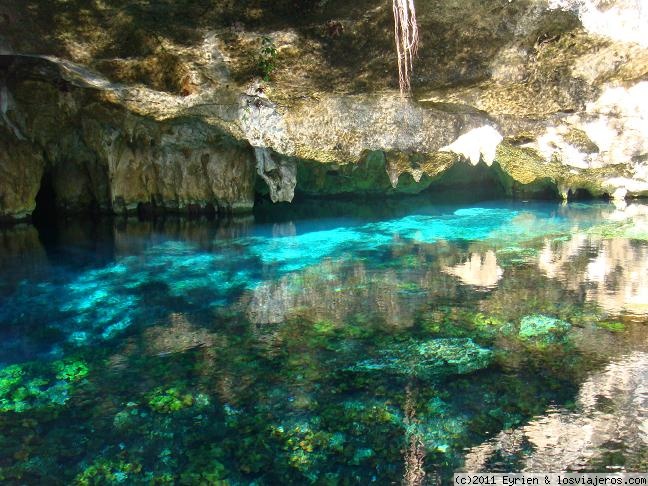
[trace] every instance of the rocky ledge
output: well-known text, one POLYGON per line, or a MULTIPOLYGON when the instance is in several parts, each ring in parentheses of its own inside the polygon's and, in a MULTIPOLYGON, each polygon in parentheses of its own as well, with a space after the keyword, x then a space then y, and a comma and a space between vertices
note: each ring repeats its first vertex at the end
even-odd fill
POLYGON ((417 4, 422 43, 409 96, 399 96, 392 32, 391 3, 383 0, 363 0, 351 7, 345 1, 270 1, 214 2, 207 0, 168 2, 50 2, 30 0, 25 10, 6 0, 0 2, 0 219, 27 219, 36 207, 37 195, 47 189, 56 207, 71 212, 90 209, 123 214, 137 209, 234 212, 251 210, 258 195, 267 195, 273 202, 291 201, 296 194, 323 196, 416 193, 441 185, 486 183, 480 177, 485 173, 508 196, 554 195, 566 199, 581 192, 618 199, 648 195, 648 45, 642 34, 648 26, 648 13, 639 0, 496 0, 492 2, 445 0, 417 4), (272 50, 264 65, 262 41, 272 50), (463 168, 478 166, 472 177, 463 168))

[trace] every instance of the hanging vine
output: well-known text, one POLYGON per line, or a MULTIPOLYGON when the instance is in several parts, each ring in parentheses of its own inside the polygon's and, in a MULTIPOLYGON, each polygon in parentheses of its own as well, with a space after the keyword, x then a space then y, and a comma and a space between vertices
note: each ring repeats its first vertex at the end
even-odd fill
POLYGON ((414 0, 393 0, 393 10, 395 26, 395 39, 399 73, 399 84, 401 96, 410 91, 411 85, 411 76, 413 68, 413 58, 417 53, 419 37, 415 11, 414 0))

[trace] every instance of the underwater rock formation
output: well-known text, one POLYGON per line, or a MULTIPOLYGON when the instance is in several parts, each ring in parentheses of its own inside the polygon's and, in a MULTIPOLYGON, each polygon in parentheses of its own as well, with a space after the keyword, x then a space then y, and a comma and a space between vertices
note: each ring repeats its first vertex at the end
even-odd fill
POLYGON ((609 2, 556 0, 497 1, 494 5, 446 0, 416 7, 422 41, 410 98, 400 97, 392 43, 392 19, 388 1, 364 0, 350 10, 344 1, 307 2, 298 10, 291 2, 214 4, 205 10, 195 2, 130 7, 124 11, 112 1, 76 16, 77 8, 36 0, 33 9, 21 11, 11 2, 1 1, 0 67, 0 219, 22 219, 34 212, 38 191, 51 184, 54 205, 67 211, 92 209, 118 213, 146 210, 231 212, 250 210, 257 190, 268 193, 273 202, 291 201, 295 192, 309 195, 417 193, 426 189, 456 163, 491 164, 504 195, 535 194, 548 188, 565 199, 582 190, 619 199, 648 194, 648 111, 643 101, 648 94, 648 48, 641 34, 648 26, 648 17, 637 1, 615 0, 609 2), (269 38, 278 52, 269 81, 262 81, 258 63, 260 37, 269 38), (332 36, 326 26, 342 17, 340 30, 332 36))
POLYGON ((563 337, 571 328, 570 324, 562 320, 547 316, 541 315, 524 316, 520 322, 519 337, 524 340, 544 343, 546 344, 560 341, 563 337))
POLYGON ((478 346, 470 338, 440 338, 440 339, 402 344, 382 350, 380 357, 361 361, 349 369, 356 372, 386 372, 422 378, 436 378, 456 374, 468 374, 488 366, 492 358, 492 352, 488 349, 478 346))

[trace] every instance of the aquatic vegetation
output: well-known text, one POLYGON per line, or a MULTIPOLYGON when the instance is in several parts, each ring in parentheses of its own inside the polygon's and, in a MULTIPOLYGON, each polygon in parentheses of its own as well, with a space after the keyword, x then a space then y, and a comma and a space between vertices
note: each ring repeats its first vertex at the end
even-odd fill
POLYGON ((596 327, 612 332, 621 332, 625 330, 625 326, 623 323, 616 321, 601 321, 596 323, 596 327))
POLYGON ((646 216, 644 215, 635 219, 623 219, 619 221, 610 221, 594 226, 588 230, 588 234, 598 237, 609 239, 616 238, 620 238, 641 240, 648 241, 648 222, 646 216))
POLYGON ((228 475, 225 467, 222 463, 215 459, 214 459, 199 472, 188 471, 180 474, 180 484, 192 485, 194 484, 225 485, 229 484, 226 480, 228 475))
POLYGON ((99 459, 88 467, 75 478, 73 484, 81 486, 86 486, 106 484, 127 484, 133 481, 133 477, 139 475, 143 466, 137 464, 133 464, 121 461, 111 461, 103 459, 99 459))
POLYGON ((492 315, 487 316, 480 312, 473 314, 471 321, 474 326, 481 331, 489 333, 493 332, 498 331, 508 332, 512 324, 496 316, 492 315))
POLYGON ((570 324, 557 318, 541 315, 531 315, 523 317, 520 323, 519 337, 524 340, 531 341, 541 344, 549 344, 558 342, 562 340, 571 328, 570 324))
POLYGON ((170 388, 158 387, 149 395, 148 404, 153 411, 160 413, 171 413, 179 411, 192 406, 194 403, 194 396, 188 393, 183 393, 176 388, 170 388))
POLYGON ((61 361, 54 363, 54 367, 57 372, 56 377, 69 382, 77 381, 84 377, 89 373, 89 369, 85 362, 81 361, 69 361, 61 361))
POLYGON ((40 409, 64 404, 68 401, 72 383, 87 375, 89 371, 87 366, 83 361, 65 362, 56 362, 47 367, 40 367, 32 363, 10 365, 0 369, 0 412, 23 412, 34 409, 40 409))

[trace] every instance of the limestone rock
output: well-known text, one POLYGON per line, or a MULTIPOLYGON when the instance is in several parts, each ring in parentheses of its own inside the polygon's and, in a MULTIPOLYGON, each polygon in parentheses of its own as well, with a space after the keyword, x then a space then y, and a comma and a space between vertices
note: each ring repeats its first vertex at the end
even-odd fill
POLYGON ((3 25, 0 65, 0 119, 5 173, 0 213, 7 218, 29 216, 43 176, 51 180, 58 206, 70 212, 90 207, 104 211, 127 212, 142 208, 175 211, 214 209, 221 211, 250 210, 261 181, 273 201, 292 201, 295 192, 309 195, 418 193, 432 185, 456 163, 491 164, 508 195, 549 193, 568 198, 579 190, 620 198, 648 195, 648 150, 645 102, 648 71, 648 47, 642 34, 648 27, 646 12, 636 0, 542 0, 485 2, 448 0, 417 6, 422 42, 412 81, 412 96, 400 98, 394 62, 391 9, 385 0, 364 0, 351 10, 337 2, 321 2, 297 13, 292 3, 283 1, 250 9, 244 4, 221 3, 201 10, 191 2, 149 5, 146 17, 125 18, 117 2, 109 0, 79 19, 63 4, 35 0, 34 8, 22 11, 9 1, 0 0, 3 25), (257 62, 261 36, 270 38, 278 51, 270 82, 262 81, 257 62), (326 22, 344 16, 344 29, 332 36, 326 22), (22 176, 15 161, 29 159, 22 176))
POLYGON ((16 139, 9 131, 0 126, 0 219, 21 219, 29 216, 35 207, 35 198, 40 186, 44 165, 43 155, 27 142, 16 139))
POLYGON ((361 361, 352 367, 351 370, 363 372, 382 371, 423 378, 441 377, 456 374, 468 374, 488 366, 492 358, 492 352, 475 344, 470 338, 440 338, 439 339, 394 346, 383 351, 380 358, 361 361))

